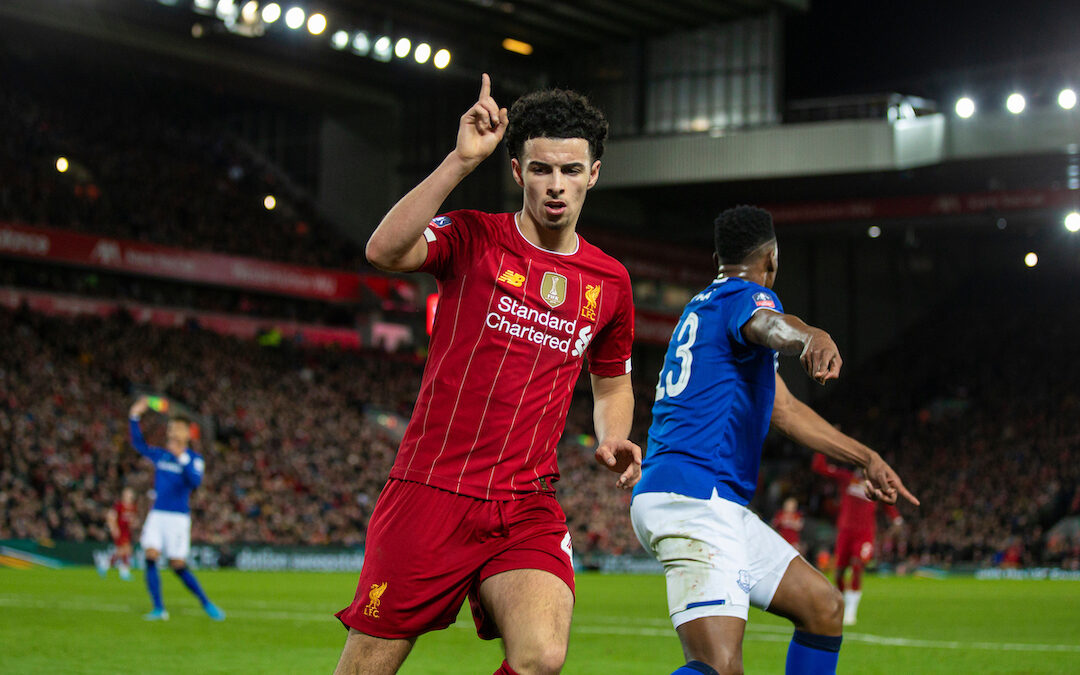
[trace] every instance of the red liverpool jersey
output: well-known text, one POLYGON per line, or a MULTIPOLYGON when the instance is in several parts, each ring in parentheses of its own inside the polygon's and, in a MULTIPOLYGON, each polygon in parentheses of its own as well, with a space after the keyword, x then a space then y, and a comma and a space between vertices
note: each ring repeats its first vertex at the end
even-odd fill
POLYGON ((435 218, 425 232, 428 245, 427 259, 420 268, 438 279, 440 298, 420 392, 390 477, 415 481, 480 499, 505 500, 552 489, 559 477, 555 447, 562 434, 575 383, 586 355, 592 374, 607 377, 629 374, 634 316, 629 275, 623 266, 578 235, 575 251, 561 255, 532 245, 519 230, 514 214, 489 214, 473 211, 457 211, 435 218))
MULTIPOLYGON (((858 533, 869 533, 872 537, 876 529, 876 513, 878 502, 866 497, 862 481, 853 472, 829 464, 821 453, 814 455, 812 468, 815 472, 835 480, 843 493, 839 516, 836 525, 838 530, 845 530, 858 533)), ((901 518, 899 511, 893 505, 883 504, 886 516, 891 522, 901 518)))
POLYGON ((115 514, 117 526, 119 533, 117 539, 126 540, 130 540, 131 534, 131 527, 134 519, 136 508, 134 504, 127 506, 121 500, 114 503, 113 510, 115 514))

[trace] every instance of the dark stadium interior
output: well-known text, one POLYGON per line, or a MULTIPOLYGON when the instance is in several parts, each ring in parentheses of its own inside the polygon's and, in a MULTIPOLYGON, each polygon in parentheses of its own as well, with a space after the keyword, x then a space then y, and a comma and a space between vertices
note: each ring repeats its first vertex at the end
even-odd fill
MULTIPOLYGON (((0 8, 0 225, 45 228, 369 275, 362 245, 388 207, 451 149, 457 117, 473 102, 480 72, 491 72, 501 106, 535 86, 577 86, 614 109, 609 163, 628 157, 634 140, 692 134, 706 141, 793 126, 789 106, 796 100, 895 91, 936 100, 937 111, 910 118, 953 116, 953 83, 969 76, 988 92, 1029 75, 1043 89, 1030 100, 1049 116, 1056 84, 1080 73, 1075 62, 1048 53, 1016 66, 972 63, 963 53, 942 67, 953 79, 923 69, 848 72, 832 82, 790 51, 804 49, 817 18, 801 0, 512 2, 337 0, 323 8, 379 30, 400 30, 454 51, 445 73, 310 46, 302 32, 247 40, 182 3, 86 2, 61 13, 55 0, 13 0, 0 8), (710 131, 649 131, 654 116, 644 99, 619 88, 646 87, 646 46, 703 26, 758 19, 790 28, 776 70, 774 120, 710 131), (509 33, 536 45, 531 59, 499 47, 509 33), (58 174, 59 155, 71 166, 58 174)), ((719 210, 742 202, 789 208, 874 202, 883 210, 865 216, 777 218, 782 265, 777 287, 785 306, 832 332, 847 362, 841 382, 813 388, 793 361, 780 369, 791 388, 844 430, 882 452, 922 501, 922 508, 901 507, 906 523, 883 538, 879 565, 898 571, 927 567, 1053 566, 1080 570, 1080 533, 1049 534, 1055 523, 1080 516, 1080 318, 1080 235, 1062 229, 1063 213, 1076 208, 1077 148, 1056 143, 1061 135, 1080 141, 1076 116, 1053 127, 1053 144, 977 155, 945 152, 940 161, 846 170, 602 186, 590 196, 581 232, 614 241, 610 252, 627 260, 642 307, 662 318, 658 340, 641 341, 635 350, 636 440, 644 446, 663 346, 684 301, 710 280, 711 220, 719 210), (977 206, 941 211, 920 202, 991 195, 977 206), (1024 254, 1038 251, 1038 266, 1024 267, 1024 254), (1017 195, 1051 197, 1017 205, 1017 195)), ((362 547, 367 520, 393 459, 398 437, 374 420, 383 413, 407 419, 416 396, 427 341, 419 296, 380 302, 371 292, 343 303, 0 252, 0 290, 35 291, 236 315, 354 329, 363 336, 360 350, 293 345, 261 346, 199 327, 148 325, 123 308, 110 317, 44 316, 15 304, 0 309, 0 539, 106 541, 101 512, 126 484, 138 488, 144 512, 152 472, 127 445, 125 415, 136 387, 156 390, 213 418, 218 437, 200 441, 209 479, 194 495, 194 539, 225 548, 245 543, 362 547), (403 325, 414 339, 387 350, 376 347, 373 325, 403 325)), ((591 397, 581 380, 560 449, 560 497, 578 553, 593 567, 609 556, 643 554, 627 519, 628 497, 592 459, 591 397)), ((755 509, 767 519, 791 495, 822 528, 811 545, 827 548, 836 489, 809 472, 810 453, 778 438, 769 438, 755 509)), ((445 208, 516 209, 519 197, 501 151, 454 192, 445 208)))

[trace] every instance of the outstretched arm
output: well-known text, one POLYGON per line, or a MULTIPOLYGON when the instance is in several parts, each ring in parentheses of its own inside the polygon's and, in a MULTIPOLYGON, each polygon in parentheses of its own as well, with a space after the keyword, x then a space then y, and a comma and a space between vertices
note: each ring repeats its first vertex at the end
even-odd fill
POLYGON ((742 327, 743 336, 747 341, 769 347, 786 356, 799 356, 802 366, 810 377, 821 384, 838 377, 843 363, 837 348, 830 335, 823 330, 808 325, 796 316, 768 310, 756 312, 742 327))
POLYGON ((833 458, 863 467, 872 488, 868 495, 889 504, 895 503, 899 495, 918 506, 919 500, 907 490, 899 476, 876 452, 853 438, 837 430, 823 418, 791 394, 778 373, 776 379, 776 392, 771 425, 794 441, 811 449, 833 458))
POLYGON ((155 459, 154 454, 149 446, 146 442, 141 430, 139 423, 141 416, 149 408, 146 396, 141 396, 132 406, 129 411, 129 426, 131 443, 138 453, 150 459, 155 459))
POLYGON ((487 157, 493 152, 504 135, 508 122, 507 110, 498 106, 490 94, 490 77, 484 73, 478 101, 460 118, 456 147, 428 177, 403 197, 386 215, 369 239, 365 252, 368 260, 379 269, 394 272, 409 272, 418 269, 427 258, 427 242, 422 234, 452 190, 487 157))
POLYGON ((815 452, 811 465, 812 471, 826 477, 830 478, 839 482, 849 483, 854 477, 853 473, 845 470, 829 463, 824 455, 819 452, 815 452))
POLYGON ((628 440, 633 420, 634 400, 630 374, 611 377, 591 375, 594 403, 594 425, 599 444, 595 452, 596 461, 610 470, 621 474, 615 486, 622 489, 632 488, 640 479, 642 457, 640 447, 628 440))

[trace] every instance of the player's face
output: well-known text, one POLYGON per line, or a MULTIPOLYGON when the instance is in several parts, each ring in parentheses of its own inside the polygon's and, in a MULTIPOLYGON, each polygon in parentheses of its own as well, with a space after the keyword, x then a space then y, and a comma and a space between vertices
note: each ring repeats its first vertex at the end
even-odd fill
POLYGON ((582 138, 563 139, 551 138, 535 138, 525 142, 521 156, 511 161, 515 181, 524 189, 524 212, 540 228, 555 230, 575 227, 587 192, 597 182, 600 164, 600 160, 592 161, 587 140, 582 138))
POLYGON ((129 488, 125 488, 122 492, 121 497, 122 502, 126 504, 132 504, 135 500, 135 494, 133 490, 129 488))
POLYGON ((190 439, 190 429, 188 424, 179 420, 175 420, 168 423, 167 434, 169 441, 186 445, 190 439))

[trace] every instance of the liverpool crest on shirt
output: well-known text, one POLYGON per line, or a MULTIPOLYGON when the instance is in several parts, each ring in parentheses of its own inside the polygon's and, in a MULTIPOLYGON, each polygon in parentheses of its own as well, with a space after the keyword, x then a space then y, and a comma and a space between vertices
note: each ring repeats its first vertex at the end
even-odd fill
POLYGON ((565 276, 552 272, 545 272, 541 282, 540 290, 541 296, 546 303, 554 309, 560 306, 564 303, 566 298, 567 280, 565 276))

